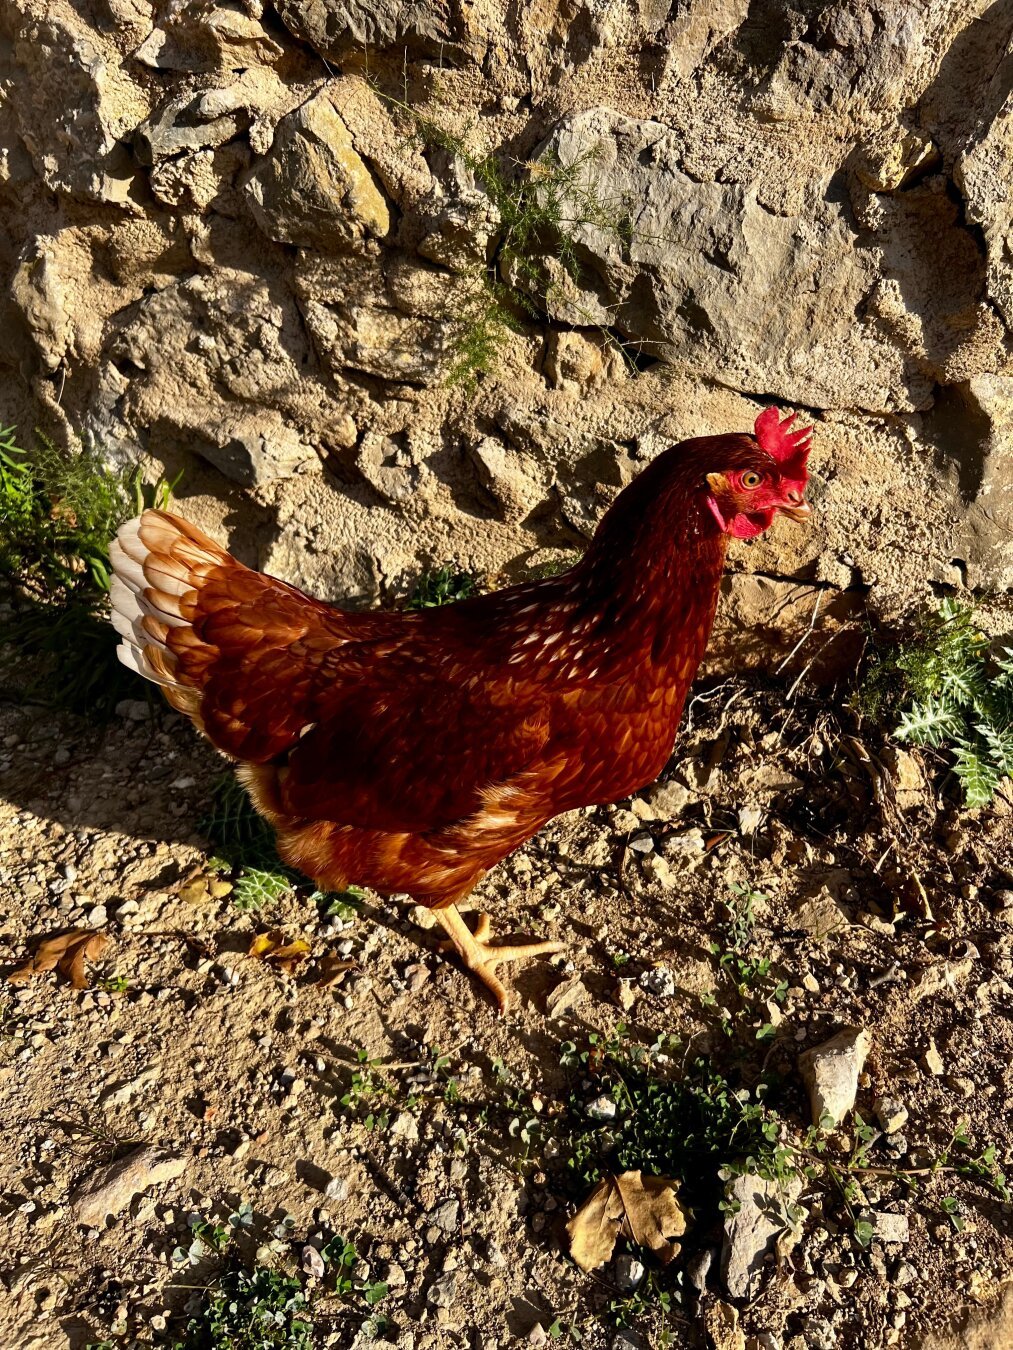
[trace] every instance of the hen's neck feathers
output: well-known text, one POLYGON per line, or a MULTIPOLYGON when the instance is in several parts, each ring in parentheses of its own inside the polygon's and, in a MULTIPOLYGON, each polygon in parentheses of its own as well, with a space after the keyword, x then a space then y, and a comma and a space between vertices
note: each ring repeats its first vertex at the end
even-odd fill
POLYGON ((743 450, 755 449, 749 437, 722 437, 686 442, 660 455, 624 490, 604 517, 580 566, 571 574, 580 605, 597 615, 596 636, 630 654, 648 655, 653 665, 682 664, 688 655, 701 656, 714 614, 727 543, 706 506, 706 474, 728 458, 730 442, 741 441, 743 450), (718 453, 714 442, 723 442, 718 453))

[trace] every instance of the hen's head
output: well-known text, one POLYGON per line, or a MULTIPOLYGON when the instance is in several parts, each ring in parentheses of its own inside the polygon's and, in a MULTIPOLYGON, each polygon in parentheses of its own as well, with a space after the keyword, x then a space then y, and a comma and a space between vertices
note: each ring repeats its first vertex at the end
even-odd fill
POLYGON ((727 463, 706 474, 706 504, 720 531, 736 538, 753 538, 768 529, 778 512, 795 520, 805 520, 812 511, 804 496, 808 478, 806 464, 810 448, 812 427, 790 430, 797 414, 781 418, 775 407, 769 407, 758 416, 754 425, 754 437, 714 437, 712 444, 728 443, 727 463))

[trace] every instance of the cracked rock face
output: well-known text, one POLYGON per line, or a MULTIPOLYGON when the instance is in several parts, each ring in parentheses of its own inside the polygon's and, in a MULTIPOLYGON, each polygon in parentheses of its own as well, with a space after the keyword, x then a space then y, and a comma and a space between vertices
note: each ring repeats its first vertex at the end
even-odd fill
POLYGON ((783 658, 826 675, 855 659, 854 625, 864 606, 892 617, 930 599, 940 583, 988 597, 1013 585, 1013 216, 1009 205, 1011 21, 1004 5, 837 2, 831 5, 721 3, 525 6, 512 18, 502 6, 308 0, 216 6, 108 0, 98 15, 65 0, 14 0, 0 11, 0 351, 8 422, 41 426, 68 444, 83 431, 119 456, 184 476, 187 513, 246 557, 329 597, 361 605, 394 598, 420 568, 445 561, 510 579, 587 541, 604 509, 645 462, 679 438, 748 428, 766 401, 798 407, 815 422, 811 530, 781 524, 754 545, 734 547, 711 657, 717 668, 783 658), (491 373, 466 378, 474 355, 491 357, 491 373))

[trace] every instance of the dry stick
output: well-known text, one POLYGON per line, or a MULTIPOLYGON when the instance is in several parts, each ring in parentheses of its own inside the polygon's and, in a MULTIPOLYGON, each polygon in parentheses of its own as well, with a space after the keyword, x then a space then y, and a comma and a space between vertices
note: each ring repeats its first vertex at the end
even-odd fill
POLYGON ((822 597, 822 591, 817 591, 816 600, 808 628, 793 648, 778 664, 774 669, 775 674, 779 673, 787 665, 809 638, 814 629, 819 610, 822 597))

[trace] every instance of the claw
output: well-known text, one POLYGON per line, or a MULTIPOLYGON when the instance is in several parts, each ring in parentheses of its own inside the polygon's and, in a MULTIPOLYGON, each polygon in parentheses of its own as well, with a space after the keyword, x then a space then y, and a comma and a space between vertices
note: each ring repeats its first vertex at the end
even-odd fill
POLYGON ((440 944, 441 950, 455 950, 468 970, 472 972, 492 994, 496 1001, 500 1015, 505 1015, 511 1003, 510 991, 495 974, 496 967, 503 963, 561 951, 566 944, 555 941, 541 941, 515 945, 494 944, 487 941, 491 933, 491 919, 484 913, 479 914, 474 932, 469 929, 456 907, 452 905, 434 911, 434 916, 448 934, 448 939, 440 944))

